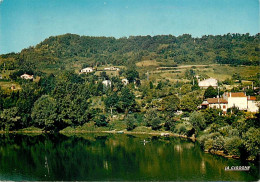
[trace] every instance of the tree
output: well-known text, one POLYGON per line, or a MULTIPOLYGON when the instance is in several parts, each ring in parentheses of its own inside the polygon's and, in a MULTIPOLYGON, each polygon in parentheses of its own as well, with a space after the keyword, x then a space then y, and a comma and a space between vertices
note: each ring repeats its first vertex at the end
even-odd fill
POLYGON ((135 95, 131 92, 129 88, 125 87, 124 87, 121 92, 121 94, 119 100, 119 105, 121 106, 122 110, 126 111, 125 112, 125 116, 127 116, 127 114, 133 107, 134 109, 135 103, 136 105, 135 99, 135 95))
POLYGON ((161 125, 161 119, 158 115, 157 111, 154 109, 148 109, 145 115, 145 122, 147 127, 151 126, 153 130, 156 130, 160 128, 161 127, 160 123, 161 125))
POLYGON ((118 103, 119 99, 116 92, 113 92, 113 93, 105 98, 104 102, 106 107, 110 109, 110 112, 112 116, 113 109, 116 108, 116 107, 118 103))
POLYGON ((151 80, 149 83, 150 89, 153 89, 153 84, 151 80))
POLYGON ((231 155, 236 155, 240 156, 240 149, 242 146, 242 142, 241 138, 240 138, 237 136, 233 136, 229 138, 227 138, 223 141, 225 141, 224 146, 225 151, 229 152, 227 153, 231 155))
POLYGON ((203 113, 197 112, 195 112, 197 111, 193 112, 190 116, 189 122, 191 123, 196 132, 196 134, 200 131, 204 129, 205 127, 205 117, 204 119, 203 113))
POLYGON ((135 117, 131 115, 128 115, 125 120, 126 121, 127 129, 128 131, 133 130, 136 126, 135 117))
POLYGON ((99 127, 103 126, 107 126, 108 124, 106 116, 102 114, 100 114, 96 116, 94 120, 95 121, 95 125, 97 125, 99 127))
POLYGON ((103 71, 100 73, 100 77, 104 80, 108 80, 109 78, 105 71, 103 71))
POLYGON ((161 90, 163 86, 163 84, 161 80, 160 80, 158 84, 157 85, 156 89, 157 89, 161 90))
POLYGON ((151 128, 154 130, 158 130, 161 126, 161 119, 158 117, 154 118, 153 118, 151 122, 151 128))
POLYGON ((215 89, 211 86, 209 86, 205 91, 204 96, 205 100, 207 98, 212 98, 217 96, 218 94, 218 93, 217 89, 215 89))
POLYGON ((188 94, 182 97, 180 101, 180 108, 185 111, 190 111, 188 112, 196 110, 199 104, 201 104, 202 100, 201 102, 201 98, 198 97, 197 94, 193 93, 189 94, 188 94))
POLYGON ((34 107, 32 108, 32 112, 31 116, 33 120, 35 125, 39 127, 44 129, 45 131, 52 130, 55 128, 55 122, 57 122, 58 121, 57 106, 56 100, 51 97, 47 95, 43 95, 34 103, 34 107))
POLYGON ((250 128, 249 128, 247 132, 242 134, 243 144, 244 144, 246 149, 249 154, 249 156, 251 159, 255 159, 257 156, 260 149, 260 128, 256 129, 252 127, 250 128))
POLYGON ((17 125, 19 125, 21 121, 21 116, 19 116, 18 108, 17 107, 13 107, 9 109, 4 109, 3 111, 0 115, 0 128, 5 130, 7 131, 12 130, 17 128, 17 125))
POLYGON ((146 124, 146 126, 149 126, 147 127, 151 126, 151 123, 154 118, 159 117, 157 115, 157 111, 154 109, 149 109, 145 112, 147 113, 143 116, 145 116, 145 120, 144 120, 146 124))
POLYGON ((170 96, 164 97, 162 101, 162 109, 166 111, 172 112, 175 111, 179 108, 180 104, 180 100, 176 95, 172 95, 170 96))
POLYGON ((135 68, 131 68, 126 71, 126 76, 129 82, 129 83, 133 83, 138 77, 139 79, 139 75, 138 70, 137 72, 135 68))

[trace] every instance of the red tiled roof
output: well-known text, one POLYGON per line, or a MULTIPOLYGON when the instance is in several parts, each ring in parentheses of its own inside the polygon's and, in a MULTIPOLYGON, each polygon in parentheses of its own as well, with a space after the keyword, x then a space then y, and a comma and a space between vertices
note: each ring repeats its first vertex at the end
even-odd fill
POLYGON ((256 97, 254 96, 248 96, 248 100, 256 100, 256 97))
POLYGON ((234 93, 228 92, 225 93, 229 98, 231 93, 231 97, 246 97, 245 93, 241 92, 236 92, 234 93))
POLYGON ((209 104, 218 103, 228 103, 227 100, 226 100, 222 98, 208 98, 207 100, 209 104))

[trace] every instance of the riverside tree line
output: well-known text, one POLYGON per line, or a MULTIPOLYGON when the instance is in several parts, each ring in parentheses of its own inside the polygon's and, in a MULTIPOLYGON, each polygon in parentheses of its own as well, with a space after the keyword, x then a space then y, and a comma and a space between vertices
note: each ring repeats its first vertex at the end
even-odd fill
MULTIPOLYGON (((33 126, 40 128, 46 131, 58 131, 68 127, 74 128, 85 125, 90 122, 94 122, 97 127, 105 127, 112 129, 115 122, 124 124, 127 130, 133 130, 136 128, 144 126, 153 130, 170 131, 182 135, 190 136, 195 135, 199 140, 201 145, 205 150, 212 151, 222 150, 231 155, 243 156, 250 159, 256 159, 258 155, 260 131, 259 124, 259 113, 256 114, 246 113, 235 108, 230 109, 226 115, 223 115, 221 110, 214 109, 198 110, 198 106, 204 98, 216 96, 217 90, 211 87, 204 91, 199 88, 197 84, 178 82, 174 84, 166 81, 161 81, 157 83, 150 81, 145 81, 141 84, 139 80, 139 74, 133 66, 121 72, 121 74, 130 80, 130 84, 124 86, 118 76, 114 77, 109 77, 105 72, 99 77, 93 74, 83 74, 79 75, 69 71, 61 71, 59 75, 36 73, 42 76, 39 82, 35 82, 21 79, 17 76, 15 80, 21 84, 22 89, 17 91, 11 91, 0 89, 0 126, 1 130, 10 131, 33 126), (110 79, 112 83, 111 87, 102 84, 103 79, 110 79), (113 115, 122 117, 113 122, 113 115), (182 110, 183 114, 177 115, 176 110, 182 110), (101 103, 99 107, 96 106, 99 101, 101 103)), ((254 91, 248 89, 248 94, 255 95, 254 91)), ((186 77, 190 76, 188 71, 186 77)))

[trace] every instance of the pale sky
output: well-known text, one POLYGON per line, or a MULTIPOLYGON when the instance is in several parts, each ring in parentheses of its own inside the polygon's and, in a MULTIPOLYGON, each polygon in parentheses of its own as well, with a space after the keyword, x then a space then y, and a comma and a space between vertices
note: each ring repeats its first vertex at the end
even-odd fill
POLYGON ((18 52, 23 49, 37 44, 50 36, 68 33, 91 36, 112 36, 117 38, 125 36, 136 35, 161 35, 170 34, 177 36, 186 33, 190 34, 194 37, 200 37, 203 35, 221 35, 229 33, 249 33, 252 35, 259 33, 259 0, 0 0, 0 54, 12 52, 18 52))

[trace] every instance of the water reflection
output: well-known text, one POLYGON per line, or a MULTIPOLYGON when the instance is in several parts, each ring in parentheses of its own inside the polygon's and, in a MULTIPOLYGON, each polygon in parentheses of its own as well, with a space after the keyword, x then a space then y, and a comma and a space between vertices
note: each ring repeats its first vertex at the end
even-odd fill
POLYGON ((177 138, 170 138, 143 136, 114 135, 106 134, 86 134, 77 136, 51 135, 32 136, 12 135, 0 135, 0 180, 192 180, 196 181, 201 180, 233 180, 237 181, 248 180, 257 180, 258 170, 257 166, 253 166, 253 170, 249 172, 225 172, 223 167, 228 166, 241 165, 240 161, 211 155, 203 153, 197 144, 189 141, 177 138))

